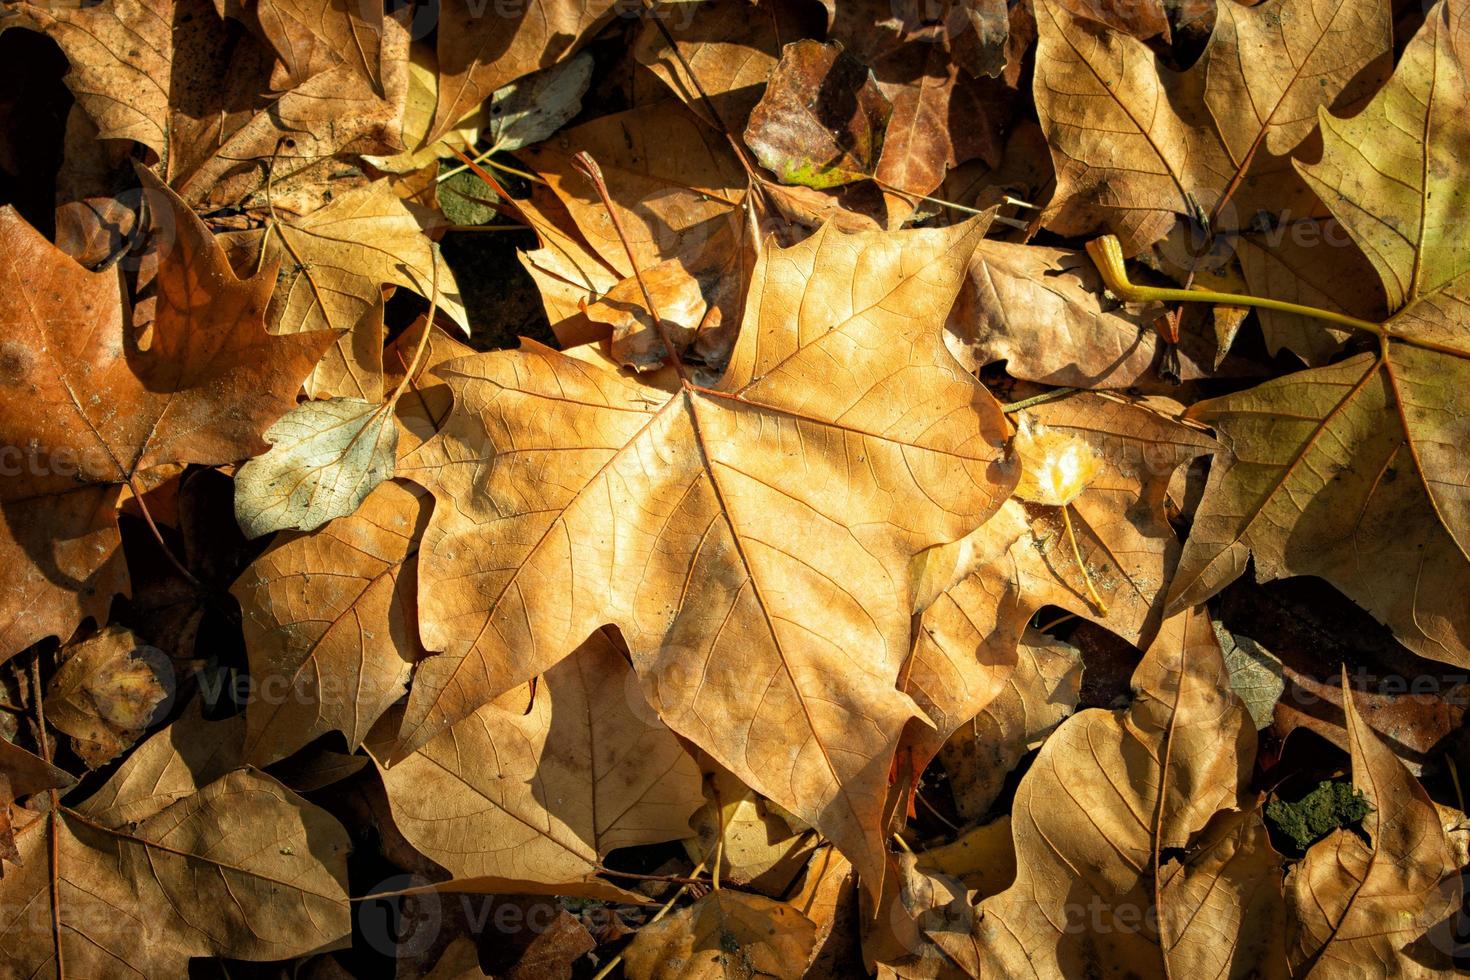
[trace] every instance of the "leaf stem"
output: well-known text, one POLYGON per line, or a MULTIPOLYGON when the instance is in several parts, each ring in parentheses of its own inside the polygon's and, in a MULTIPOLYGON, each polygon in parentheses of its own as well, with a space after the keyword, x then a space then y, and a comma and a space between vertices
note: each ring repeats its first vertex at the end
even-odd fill
POLYGON ((201 593, 208 591, 202 582, 196 577, 191 572, 175 554, 164 538, 149 509, 143 493, 137 484, 135 476, 127 475, 127 484, 147 525, 161 550, 167 559, 186 582, 201 593))
POLYGON ((615 231, 624 249, 660 340, 665 348, 668 357, 682 381, 687 385, 691 383, 691 378, 671 338, 640 270, 617 210, 614 205, 599 166, 589 153, 580 151, 572 157, 573 164, 593 185, 613 225, 615 231))
POLYGON ((1041 404, 1066 397, 1080 390, 1076 388, 1066 387, 1060 387, 1014 402, 1001 405, 1001 411, 1005 414, 1011 414, 1041 404))
POLYGON ((1069 516, 1070 504, 1064 504, 1061 508, 1063 523, 1072 551, 1087 591, 1092 602, 1100 615, 1106 617, 1109 611, 1108 607, 1097 591, 1081 554, 1072 523, 1069 516))
POLYGON ((412 359, 402 379, 386 403, 386 407, 391 411, 415 375, 432 336, 439 298, 439 282, 440 248, 438 242, 431 242, 431 298, 423 335, 420 339, 412 359))
POLYGON ((1109 290, 1125 301, 1174 303, 1199 302, 1268 309, 1325 321, 1381 336, 1387 333, 1384 325, 1323 309, 1277 300, 1216 291, 1151 287, 1131 283, 1128 278, 1119 241, 1114 235, 1104 235, 1087 243, 1086 248, 1109 290))

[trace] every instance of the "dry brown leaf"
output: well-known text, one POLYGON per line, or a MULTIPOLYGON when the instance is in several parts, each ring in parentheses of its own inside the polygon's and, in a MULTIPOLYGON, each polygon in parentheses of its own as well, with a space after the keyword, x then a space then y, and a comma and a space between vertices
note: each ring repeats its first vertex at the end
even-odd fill
POLYGON ((1089 259, 1082 252, 988 240, 983 242, 972 258, 966 285, 950 316, 948 340, 959 361, 974 370, 1001 360, 1012 377, 1053 385, 1084 388, 1125 388, 1136 384, 1151 372, 1160 343, 1147 318, 1122 308, 1110 309, 1103 299, 1101 281, 1089 259))
POLYGON ((400 473, 430 485, 438 501, 420 556, 421 631, 427 648, 444 652, 425 661, 416 673, 402 735, 406 752, 485 702, 557 663, 587 634, 609 621, 622 629, 649 700, 671 728, 695 742, 748 785, 810 823, 839 845, 876 884, 884 863, 880 810, 897 732, 915 708, 894 686, 907 647, 911 604, 906 570, 914 552, 968 532, 997 506, 1017 475, 1002 457, 1003 424, 994 400, 945 352, 939 330, 980 229, 957 228, 849 237, 826 228, 795 248, 762 252, 738 346, 719 388, 662 389, 536 345, 469 358, 438 370, 455 393, 455 412, 440 437, 403 462, 400 473), (923 391, 921 408, 906 402, 923 391))
MULTIPOLYGON (((0 859, 13 863, 20 862, 20 854, 15 842, 12 806, 21 798, 52 789, 67 789, 76 781, 71 775, 12 743, 9 739, 0 736, 0 859)), ((30 819, 30 815, 23 813, 13 815, 23 823, 30 819)), ((0 878, 4 877, 2 864, 0 866, 0 878)))
POLYGON ((392 481, 380 485, 353 515, 337 519, 314 533, 283 536, 253 563, 231 589, 240 602, 254 695, 247 708, 246 758, 257 767, 279 760, 328 731, 342 731, 351 750, 360 745, 377 719, 404 695, 413 663, 423 655, 417 638, 416 565, 417 539, 428 519, 428 501, 421 492, 392 481))
POLYGON ((522 883, 537 883, 556 894, 606 896, 608 883, 595 877, 603 856, 614 848, 679 839, 690 834, 689 817, 703 803, 698 768, 644 701, 622 651, 600 630, 572 655, 545 673, 527 712, 528 693, 521 688, 484 707, 382 773, 397 827, 414 846, 458 877, 498 879, 501 891, 522 892, 522 883))
MULTIPOLYGON (((1001 133, 1010 116, 1010 93, 999 80, 977 76, 962 66, 952 52, 965 50, 962 42, 979 37, 964 9, 975 10, 974 5, 948 4, 941 8, 882 0, 847 0, 827 4, 832 12, 829 36, 871 69, 893 108, 875 177, 900 193, 888 196, 890 227, 909 217, 918 201, 910 195, 929 195, 941 184, 948 168, 976 157, 995 167, 1001 156, 1001 133)), ((993 64, 1000 47, 995 44, 988 61, 993 64)))
POLYGON ((1086 710, 1065 721, 1045 744, 1017 790, 1012 818, 1018 868, 1014 885, 981 904, 976 949, 989 973, 1070 976, 1126 970, 1185 976, 1280 976, 1284 959, 1279 859, 1272 850, 1249 789, 1256 734, 1241 703, 1231 692, 1208 615, 1201 607, 1167 621, 1133 676, 1137 699, 1126 711, 1086 710))
POLYGON ((155 198, 173 209, 160 218, 173 232, 153 286, 158 301, 145 348, 127 332, 116 271, 89 273, 50 244, 12 209, 0 210, 0 231, 9 260, 0 292, 4 384, 0 386, 0 435, 16 457, 0 484, 8 581, 0 632, 0 657, 49 635, 69 636, 84 616, 103 617, 112 594, 127 589, 113 512, 122 486, 164 463, 223 464, 264 451, 261 431, 294 404, 300 384, 333 337, 325 331, 278 338, 267 334, 263 320, 272 277, 236 280, 217 243, 179 200, 158 186, 155 198))
POLYGON ((61 664, 46 690, 45 705, 48 724, 71 736, 74 749, 90 769, 99 768, 132 746, 146 729, 162 720, 170 708, 175 682, 172 666, 160 649, 148 646, 124 626, 111 626, 90 638, 63 649, 61 664))
POLYGON ((957 811, 967 821, 983 817, 1002 790, 1010 772, 1030 750, 1035 749, 1077 706, 1083 664, 1079 652, 1069 644, 1030 630, 1018 644, 1016 665, 999 694, 967 724, 961 725, 938 753, 949 779, 957 811))
POLYGON ((380 88, 382 84, 381 50, 383 27, 383 11, 378 5, 350 0, 214 0, 219 15, 235 17, 260 32, 284 66, 288 88, 298 86, 315 75, 345 63, 370 83, 380 88))
POLYGON ((626 974, 630 980, 750 980, 755 977, 796 980, 802 976, 814 943, 815 925, 790 905, 755 895, 720 889, 655 923, 644 926, 624 953, 626 974))
POLYGON ((687 25, 670 24, 677 56, 657 23, 647 20, 640 30, 633 52, 640 64, 647 66, 693 111, 711 127, 737 136, 745 130, 746 122, 787 43, 822 34, 823 13, 820 5, 809 0, 776 4, 752 4, 745 0, 705 0, 671 9, 674 17, 687 19, 687 25), (713 113, 701 93, 713 103, 713 113))
POLYGON ((845 52, 840 44, 803 40, 787 44, 743 133, 744 141, 764 167, 773 172, 781 183, 827 189, 871 178, 877 166, 892 108, 867 67, 845 52))
MULTIPOLYGON (((345 334, 308 381, 307 392, 314 398, 341 396, 377 401, 383 390, 381 378, 371 376, 371 351, 382 348, 382 286, 405 286, 427 299, 432 296, 434 278, 432 244, 427 234, 436 218, 395 196, 388 180, 380 180, 337 197, 321 209, 301 217, 268 225, 269 229, 226 238, 239 259, 236 266, 278 267, 277 282, 268 311, 269 328, 277 335, 327 329, 345 334)), ((441 259, 438 271, 438 308, 468 332, 468 319, 453 272, 441 259)))
MULTIPOLYGON (((52 916, 59 917, 61 949, 67 972, 95 976, 182 976, 192 955, 254 960, 280 960, 347 943, 351 922, 347 891, 347 834, 334 818, 261 773, 249 769, 231 771, 176 799, 157 798, 155 808, 138 809, 127 819, 116 809, 64 807, 52 816, 38 816, 15 832, 25 868, 0 880, 0 952, 10 969, 27 977, 58 973, 52 916), (51 874, 58 882, 58 903, 53 907, 51 874)), ((125 766, 99 792, 98 796, 124 796, 117 786, 137 773, 125 766)), ((167 729, 143 744, 142 753, 158 742, 168 746, 172 735, 167 729)), ((177 751, 170 753, 165 770, 183 768, 177 751)))
MULTIPOLYGON (((1287 878, 1286 890, 1290 919, 1290 956, 1294 975, 1354 974, 1370 963, 1389 976, 1444 976, 1451 969, 1448 954, 1455 947, 1421 941, 1421 936, 1460 909, 1461 889, 1458 865, 1434 804, 1417 781, 1360 716, 1352 696, 1344 701, 1353 767, 1353 784, 1373 808, 1361 823, 1365 837, 1346 827, 1313 845, 1287 878)), ((1347 687, 1346 667, 1342 686, 1347 687)))
POLYGON ((1046 226, 1063 235, 1080 235, 1105 227, 1121 238, 1126 253, 1133 254, 1162 238, 1179 216, 1209 215, 1212 231, 1247 228, 1260 207, 1293 219, 1312 215, 1313 202, 1292 172, 1287 154, 1314 130, 1317 107, 1351 105, 1373 91, 1387 66, 1391 39, 1386 5, 1380 0, 1277 0, 1251 7, 1227 3, 1201 62, 1182 76, 1165 69, 1142 41, 1076 18, 1060 0, 1037 0, 1039 40, 1034 88, 1038 111, 1052 149, 1059 180, 1046 226))
POLYGON ((1062 7, 1076 16, 1142 40, 1162 34, 1167 41, 1171 34, 1163 3, 1158 0, 1058 0, 1062 7))
POLYGON ((820 848, 807 864, 806 874, 799 889, 791 896, 788 903, 815 925, 815 939, 810 959, 803 977, 807 980, 840 980, 864 969, 857 949, 859 936, 859 903, 857 881, 850 864, 837 849, 827 845, 820 848))
POLYGON ((1101 464, 1097 474, 1067 510, 1087 573, 1107 607, 1105 615, 1093 604, 1057 507, 1025 504, 1013 499, 969 537, 931 554, 921 571, 918 592, 922 617, 902 685, 935 724, 934 729, 912 728, 908 741, 922 762, 932 757, 951 733, 974 716, 999 693, 1015 661, 1016 647, 1032 615, 1047 603, 1099 622, 1132 643, 1148 642, 1162 615, 1164 592, 1179 553, 1179 543, 1165 517, 1164 502, 1171 474, 1181 465, 1216 448, 1208 436, 1142 406, 1083 391, 1025 410, 1032 418, 1063 438, 1081 440, 1101 464))
POLYGON ((508 7, 499 7, 469 0, 445 0, 438 10, 437 29, 438 61, 441 75, 437 109, 430 137, 437 140, 468 112, 485 102, 496 90, 518 78, 570 56, 598 25, 615 14, 612 0, 531 0, 508 7))
POLYGON ((596 119, 569 129, 521 153, 557 194, 595 254, 621 278, 633 275, 633 266, 593 185, 574 168, 572 155, 584 151, 598 162, 640 271, 669 258, 680 258, 693 273, 725 257, 730 218, 744 196, 747 180, 722 134, 706 126, 677 100, 669 99, 596 119))
POLYGON ((715 856, 719 856, 719 880, 774 897, 781 897, 812 856, 817 844, 815 836, 805 829, 793 829, 776 809, 721 767, 715 766, 713 774, 706 779, 706 802, 689 821, 695 836, 683 841, 686 851, 695 863, 702 861, 713 872, 715 856))

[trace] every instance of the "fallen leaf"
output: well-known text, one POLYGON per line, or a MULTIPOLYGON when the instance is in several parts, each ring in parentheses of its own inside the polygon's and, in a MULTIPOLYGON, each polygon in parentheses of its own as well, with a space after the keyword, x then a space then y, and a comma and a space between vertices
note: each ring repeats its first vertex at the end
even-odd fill
POLYGON ((782 182, 823 190, 870 178, 876 168, 892 108, 868 68, 846 53, 839 44, 802 40, 787 45, 745 129, 743 138, 758 160, 782 182))
POLYGON ((353 515, 337 519, 311 534, 294 534, 278 540, 247 569, 231 590, 239 600, 255 695, 247 706, 246 758, 254 765, 265 765, 285 757, 327 731, 342 731, 350 749, 358 748, 375 722, 404 694, 412 666, 423 654, 417 637, 416 554, 429 507, 421 492, 392 481, 380 485, 353 515))
MULTIPOLYGON (((7 738, 0 738, 0 859, 13 863, 20 862, 20 854, 15 842, 14 823, 12 815, 13 805, 21 798, 54 789, 65 790, 75 783, 74 777, 39 757, 17 746, 7 738)), ((24 821, 30 819, 26 814, 15 814, 24 821)), ((3 878, 3 866, 0 866, 0 878, 3 878)))
POLYGON ((488 704, 382 772, 396 825, 413 846, 460 878, 494 878, 497 891, 522 892, 524 883, 538 883, 555 894, 606 896, 608 884, 596 877, 602 857, 614 848, 679 839, 690 834, 688 819, 703 802, 698 768, 643 700, 630 667, 613 641, 601 630, 542 677, 529 711, 524 690, 488 704))
POLYGON ((0 211, 0 232, 10 259, 3 284, 0 431, 23 465, 0 477, 0 502, 8 532, 7 563, 13 570, 3 617, 6 656, 48 635, 69 636, 83 616, 102 618, 112 594, 127 590, 113 512, 121 487, 158 465, 189 462, 210 465, 228 463, 265 449, 260 432, 293 405, 302 381, 333 337, 324 331, 280 337, 267 334, 263 319, 272 276, 236 280, 216 242, 182 203, 160 186, 160 199, 172 204, 173 242, 159 261, 154 290, 158 299, 146 349, 127 332, 116 272, 89 273, 50 244, 12 209, 0 211))
POLYGON ((1207 615, 1201 608, 1168 620, 1134 675, 1135 701, 1127 710, 1086 709, 1066 720, 1046 742, 1018 787, 1012 817, 1018 871, 1013 886, 981 903, 975 947, 988 971, 1062 975, 1148 969, 1171 975, 1281 975, 1284 960, 1279 865, 1248 790, 1256 736, 1241 702, 1229 691, 1224 664, 1207 615))
MULTIPOLYGON (((59 944, 67 969, 83 975, 114 975, 122 964, 137 975, 182 975, 191 956, 218 956, 248 960, 281 960, 347 943, 352 919, 347 893, 347 834, 334 818, 259 772, 235 769, 191 793, 122 823, 114 814, 67 807, 17 828, 16 837, 25 867, 0 879, 0 951, 12 969, 31 976, 59 972, 52 921, 59 921, 59 944)), ((124 775, 121 770, 98 792, 105 795, 124 775)), ((144 745, 169 738, 167 729, 144 745)))
POLYGON ((980 900, 1002 892, 1014 882, 1016 862, 1010 815, 1004 815, 991 822, 965 830, 953 842, 924 850, 916 854, 918 868, 954 876, 960 879, 970 891, 972 900, 980 900))
POLYGON ((962 724, 940 750, 939 758, 947 773, 958 813, 968 821, 983 817, 1003 789, 1008 775, 1028 752, 1036 748, 1077 707, 1082 669, 1081 655, 1073 646, 1030 630, 1018 644, 1016 665, 999 694, 966 725, 962 724))
POLYGON ((1169 26, 1163 4, 1158 0, 1132 0, 1126 3, 1115 0, 1058 0, 1061 6, 1075 16, 1142 40, 1162 34, 1167 41, 1170 34, 1169 26))
POLYGON ((1250 637, 1229 632, 1222 623, 1215 621, 1214 626, 1230 678, 1231 689, 1241 698, 1258 730, 1271 725, 1275 708, 1285 689, 1282 662, 1250 637))
POLYGON ((235 514, 242 530, 251 538, 286 529, 313 531, 331 520, 353 514, 371 492, 395 473, 399 431, 391 404, 375 404, 351 397, 305 402, 289 411, 263 434, 272 445, 269 451, 246 462, 236 474, 235 514))
POLYGON ((404 751, 562 659, 590 632, 610 622, 622 629, 648 698, 662 718, 750 786, 819 829, 876 882, 884 863, 879 810, 898 729, 915 710, 894 687, 909 632, 908 563, 917 551, 968 532, 997 506, 1017 475, 1002 455, 1003 424, 993 400, 945 352, 939 331, 979 229, 961 226, 889 236, 820 232, 790 250, 765 249, 757 266, 739 344, 718 389, 686 387, 673 393, 533 344, 469 358, 438 370, 454 392, 455 412, 441 435, 400 466, 400 473, 429 484, 439 501, 421 549, 421 631, 432 656, 416 672, 402 734, 404 751), (922 410, 901 409, 898 392, 925 391, 922 410), (766 691, 758 701, 747 696, 754 682, 766 691))
POLYGON ((1432 976, 1449 972, 1449 957, 1416 940, 1459 909, 1461 894, 1459 871, 1436 808, 1418 782, 1363 721, 1350 696, 1344 701, 1353 763, 1353 783, 1372 808, 1362 822, 1366 839, 1349 829, 1337 831, 1308 850, 1304 860, 1292 870, 1286 881, 1291 963, 1294 976, 1318 971, 1353 970, 1359 963, 1374 962, 1393 975, 1432 976))
POLYGON ((690 859, 697 863, 703 860, 713 872, 715 856, 719 857, 719 880, 775 898, 783 895, 811 857, 817 845, 814 835, 805 830, 794 830, 777 810, 722 768, 716 767, 712 776, 707 778, 706 802, 690 820, 694 835, 683 842, 690 859))
POLYGON ((590 84, 593 64, 592 56, 584 52, 568 60, 541 70, 494 91, 486 107, 484 134, 490 144, 486 152, 509 152, 549 138, 580 111, 583 98, 590 84))
POLYGON ((630 980, 741 980, 758 976, 792 980, 801 977, 814 944, 814 924, 790 905, 756 895, 721 889, 655 923, 644 926, 624 952, 626 974, 630 980))
POLYGON ((428 46, 415 45, 410 48, 406 96, 399 129, 402 152, 386 156, 366 154, 362 158, 379 170, 387 173, 402 174, 420 170, 452 154, 452 148, 468 152, 480 138, 481 109, 477 106, 472 108, 437 139, 430 140, 436 110, 440 80, 436 55, 428 46))
POLYGON ((258 30, 270 45, 285 68, 289 87, 298 86, 316 74, 345 63, 370 83, 382 89, 381 49, 383 26, 383 11, 372 4, 364 4, 349 0, 253 0, 247 10, 240 7, 242 0, 214 0, 220 16, 233 16, 258 30))
POLYGON ((71 737, 74 749, 90 769, 97 769, 130 748, 147 729, 167 715, 175 688, 174 669, 162 651, 141 642, 130 630, 116 625, 63 650, 61 664, 45 693, 47 722, 71 737))
POLYGON ((439 9, 437 24, 438 63, 441 75, 438 104, 431 136, 437 139, 468 111, 488 100, 494 91, 515 80, 571 56, 593 29, 614 14, 612 0, 591 0, 585 3, 569 3, 564 0, 529 0, 506 7, 491 7, 468 0, 449 0, 439 9))
POLYGON ((1317 107, 1353 105, 1375 89, 1388 63, 1390 31, 1386 5, 1376 0, 1275 0, 1254 6, 1225 5, 1204 56, 1189 72, 1179 75, 1164 68, 1144 43, 1077 18, 1077 3, 1040 0, 1036 5, 1039 39, 1034 87, 1039 116, 1051 147, 1059 182, 1046 218, 1047 228, 1065 235, 1084 234, 1105 226, 1122 240, 1125 254, 1137 253, 1163 237, 1178 217, 1208 217, 1211 231, 1247 228, 1259 208, 1296 218, 1312 214, 1312 197, 1297 186, 1287 155, 1313 131, 1317 107))

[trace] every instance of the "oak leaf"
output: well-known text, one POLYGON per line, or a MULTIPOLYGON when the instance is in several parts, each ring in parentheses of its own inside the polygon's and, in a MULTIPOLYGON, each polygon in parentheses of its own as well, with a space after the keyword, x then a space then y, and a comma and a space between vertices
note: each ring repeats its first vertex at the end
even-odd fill
POLYGON ((544 674, 528 712, 526 691, 516 690, 470 715, 382 773, 398 829, 416 848, 458 877, 498 882, 493 891, 520 892, 524 883, 536 883, 557 894, 608 897, 608 884, 596 877, 602 858, 614 848, 678 839, 690 835, 689 818, 703 802, 698 767, 643 700, 635 678, 617 644, 600 630, 570 656, 544 674))
POLYGON ((986 971, 1058 976, 1151 968, 1164 975, 1280 975, 1284 953, 1279 864, 1248 790, 1256 733, 1240 701, 1229 689, 1224 665, 1207 613, 1201 607, 1167 621, 1133 676, 1136 698, 1127 710, 1088 709, 1067 719, 1047 741, 1017 789, 1012 818, 1017 864, 1015 884, 981 903, 976 939, 986 971))
POLYGON ((180 201, 160 186, 160 199, 169 202, 173 243, 160 260, 155 282, 156 312, 145 339, 133 335, 126 325, 116 271, 91 274, 51 245, 11 209, 0 210, 0 235, 9 258, 0 287, 0 364, 0 436, 27 464, 0 478, 0 507, 4 510, 10 580, 3 617, 5 656, 49 634, 69 636, 83 616, 102 616, 112 593, 127 590, 113 512, 121 488, 162 464, 226 464, 266 449, 260 432, 294 404, 302 381, 334 337, 326 331, 276 337, 265 332, 264 315, 273 277, 268 272, 244 282, 233 275, 217 243, 180 201))
MULTIPOLYGON (((1439 976, 1450 970, 1446 951, 1419 942, 1425 933, 1459 910, 1461 894, 1458 865, 1435 806, 1422 787, 1358 713, 1353 695, 1343 699, 1353 766, 1353 784, 1372 808, 1361 824, 1366 838, 1350 829, 1339 829, 1310 848, 1286 879, 1287 906, 1290 912, 1289 949, 1293 973, 1352 971, 1365 962, 1379 964, 1388 974, 1408 976, 1439 976)), ((1343 688, 1347 689, 1347 671, 1343 670, 1343 688)))
POLYGON ((737 348, 719 388, 663 389, 528 342, 519 351, 488 353, 439 368, 455 396, 455 410, 441 435, 401 464, 400 474, 429 485, 438 501, 420 552, 421 632, 433 655, 416 671, 402 734, 405 752, 505 691, 543 672, 604 623, 621 628, 648 698, 663 719, 749 785, 828 835, 876 883, 884 863, 880 811, 897 731, 916 709, 894 686, 907 645, 911 604, 907 568, 914 553, 969 532, 995 509, 1017 476, 1003 456, 1004 425, 994 401, 944 350, 939 330, 980 229, 958 225, 952 229, 846 236, 827 228, 791 249, 766 249, 759 260, 737 348))
POLYGON ((1460 110, 1470 89, 1466 73, 1470 58, 1462 5, 1441 3, 1432 9, 1389 82, 1362 112, 1347 121, 1323 112, 1322 162, 1299 168, 1372 260, 1394 312, 1383 326, 1379 351, 1281 378, 1244 392, 1195 404, 1189 414, 1215 427, 1233 455, 1214 468, 1169 599, 1174 609, 1202 599, 1237 577, 1253 554, 1258 580, 1301 574, 1322 576, 1393 629, 1400 641, 1423 656, 1462 665, 1470 662, 1470 609, 1455 597, 1470 560, 1470 497, 1461 454, 1470 417, 1470 254, 1450 230, 1468 199, 1453 174, 1470 136, 1470 125, 1460 110))

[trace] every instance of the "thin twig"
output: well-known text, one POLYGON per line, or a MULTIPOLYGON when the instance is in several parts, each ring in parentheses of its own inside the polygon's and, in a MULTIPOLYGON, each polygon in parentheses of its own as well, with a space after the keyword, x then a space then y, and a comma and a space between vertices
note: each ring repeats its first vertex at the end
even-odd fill
POLYGON ((192 573, 175 554, 163 537, 159 528, 150 512, 143 493, 137 484, 135 476, 127 475, 127 483, 142 515, 155 540, 165 556, 175 569, 192 587, 201 592, 208 591, 205 585, 197 578, 192 573))
POLYGON ((1070 395, 1080 390, 1075 388, 1061 387, 1018 401, 1002 405, 1001 409, 1004 414, 1012 414, 1034 406, 1062 398, 1070 395))
MULTIPOLYGON (((692 887, 692 883, 685 883, 671 896, 653 917, 639 928, 645 928, 657 922, 665 916, 679 899, 692 887)), ((623 955, 621 952, 609 960, 590 980, 604 980, 617 966, 623 962, 623 955)), ((695 877, 703 871, 707 858, 700 861, 693 871, 695 877)))
POLYGON ((421 359, 427 349, 433 332, 439 299, 439 282, 440 248, 437 242, 431 242, 431 298, 424 333, 420 340, 413 357, 402 379, 386 403, 389 411, 394 406, 418 371, 421 359))
POLYGON ((1069 515, 1070 504, 1063 504, 1061 510, 1065 530, 1088 593, 1099 614, 1105 617, 1108 613, 1108 607, 1096 590, 1081 554, 1069 515))
MULTIPOLYGON (((64 980, 65 975, 60 892, 59 824, 60 792, 54 787, 49 790, 48 835, 49 869, 52 916, 52 928, 58 980, 64 980)), ((37 728, 37 740, 41 757, 49 766, 52 762, 52 754, 46 732, 44 701, 40 669, 40 652, 38 651, 31 663, 31 681, 37 728)))

